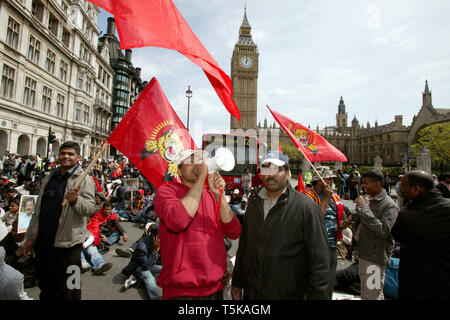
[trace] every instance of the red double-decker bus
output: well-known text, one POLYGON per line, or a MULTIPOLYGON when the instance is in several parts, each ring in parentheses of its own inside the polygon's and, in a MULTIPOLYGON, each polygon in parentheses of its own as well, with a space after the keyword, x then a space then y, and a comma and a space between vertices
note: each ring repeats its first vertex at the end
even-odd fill
MULTIPOLYGON (((241 177, 247 167, 252 176, 252 186, 254 186, 258 167, 260 147, 259 139, 255 136, 215 133, 207 133, 202 135, 202 149, 208 152, 209 157, 214 157, 216 149, 222 147, 226 148, 232 152, 235 158, 235 166, 233 170, 228 172, 220 172, 226 183, 227 190, 233 190, 237 187, 241 191, 241 177)), ((261 153, 267 152, 265 144, 261 144, 261 153)))

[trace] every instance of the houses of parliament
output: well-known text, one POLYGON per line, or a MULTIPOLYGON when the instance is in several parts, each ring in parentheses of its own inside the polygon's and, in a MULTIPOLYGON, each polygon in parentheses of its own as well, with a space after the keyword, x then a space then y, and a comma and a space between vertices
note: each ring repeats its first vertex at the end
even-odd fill
MULTIPOLYGON (((402 115, 395 115, 391 123, 380 125, 376 121, 372 126, 368 121, 366 125, 360 124, 355 115, 350 124, 343 97, 340 97, 337 109, 335 126, 328 126, 322 129, 317 127, 315 131, 345 154, 350 164, 373 165, 377 155, 382 159, 383 165, 402 165, 408 152, 408 147, 417 141, 417 134, 420 129, 428 125, 444 122, 450 122, 450 109, 442 109, 434 108, 432 104, 431 92, 426 81, 423 93, 422 107, 409 126, 404 123, 402 115)), ((269 149, 278 149, 278 145, 272 147, 270 143, 272 134, 279 134, 279 141, 285 143, 292 143, 287 134, 274 124, 268 127, 266 118, 263 125, 257 122, 257 84, 259 69, 258 62, 259 54, 257 46, 252 39, 250 24, 245 10, 244 17, 239 30, 239 38, 235 45, 231 61, 231 79, 233 87, 233 98, 241 113, 241 123, 231 116, 230 123, 230 129, 247 131, 259 133, 262 128, 270 131, 267 140, 269 149)))

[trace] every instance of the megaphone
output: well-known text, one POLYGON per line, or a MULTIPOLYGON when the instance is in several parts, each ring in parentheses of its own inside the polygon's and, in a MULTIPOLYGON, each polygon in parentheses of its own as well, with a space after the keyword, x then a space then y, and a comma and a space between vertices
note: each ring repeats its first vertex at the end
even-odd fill
POLYGON ((229 150, 225 148, 222 147, 217 149, 214 157, 206 159, 206 163, 208 168, 208 173, 211 174, 216 171, 230 171, 234 168, 235 164, 235 158, 232 152, 229 150))

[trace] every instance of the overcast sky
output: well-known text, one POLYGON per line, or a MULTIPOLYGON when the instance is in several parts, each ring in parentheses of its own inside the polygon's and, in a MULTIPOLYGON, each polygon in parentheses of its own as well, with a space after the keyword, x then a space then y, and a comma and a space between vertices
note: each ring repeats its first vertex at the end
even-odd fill
MULTIPOLYGON (((312 128, 334 125, 340 97, 343 96, 350 123, 354 116, 365 126, 368 120, 372 127, 376 119, 380 125, 392 122, 395 115, 401 114, 405 125, 410 125, 414 114, 419 112, 426 78, 432 91, 433 105, 437 108, 450 108, 450 0, 397 0, 393 1, 333 0, 306 1, 302 0, 174 0, 175 4, 199 39, 225 72, 229 75, 232 55, 244 14, 245 3, 254 41, 258 44, 259 55, 258 102, 258 120, 262 124, 266 116, 270 125, 274 121, 265 106, 269 105, 274 110, 312 128)), ((153 77, 157 78, 175 111, 186 124, 187 112, 187 100, 185 93, 189 84, 193 93, 190 105, 190 128, 195 142, 199 143, 202 132, 229 132, 230 117, 202 70, 178 52, 157 48, 133 49, 132 65, 142 68, 142 79, 148 81, 153 77)), ((103 9, 98 22, 101 31, 106 32, 106 20, 109 15, 103 9)))

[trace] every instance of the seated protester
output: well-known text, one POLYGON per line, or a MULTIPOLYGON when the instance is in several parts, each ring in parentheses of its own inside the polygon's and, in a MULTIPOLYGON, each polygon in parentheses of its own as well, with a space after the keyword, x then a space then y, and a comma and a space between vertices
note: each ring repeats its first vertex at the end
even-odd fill
POLYGON ((146 214, 149 206, 150 202, 144 195, 144 190, 140 189, 135 197, 133 201, 133 215, 134 215, 131 220, 132 222, 143 223, 147 223, 148 218, 146 214))
POLYGON ((105 194, 102 192, 97 192, 99 191, 95 192, 96 211, 97 213, 103 206, 103 205, 107 200, 105 194))
POLYGON ((244 221, 245 214, 247 205, 247 198, 248 197, 244 196, 240 204, 235 206, 233 209, 237 217, 241 224, 242 225, 244 221))
POLYGON ((90 265, 87 261, 88 258, 92 264, 92 273, 95 275, 100 275, 107 271, 111 269, 112 265, 111 263, 105 263, 104 259, 103 257, 94 244, 94 237, 88 229, 85 229, 85 235, 86 241, 83 243, 83 247, 81 255, 82 267, 82 271, 86 271, 90 269, 90 265))
POLYGON ((5 212, 9 211, 10 208, 9 207, 12 200, 18 200, 20 203, 20 199, 21 195, 16 189, 12 188, 7 188, 4 193, 5 195, 5 199, 7 204, 3 208, 5 212))
MULTIPOLYGON (((128 277, 132 275, 144 283, 150 300, 161 300, 161 293, 156 283, 156 280, 161 270, 161 265, 156 265, 155 263, 159 257, 160 244, 158 234, 158 230, 153 224, 149 235, 139 241, 128 265, 122 270, 122 274, 128 277)), ((124 291, 129 286, 123 286, 124 291)))
POLYGON ((239 189, 236 188, 233 192, 231 196, 230 203, 229 201, 230 206, 237 205, 241 203, 242 197, 240 195, 239 189))
POLYGON ((120 179, 117 179, 113 181, 113 190, 110 199, 110 201, 114 207, 113 211, 121 217, 120 221, 131 221, 132 217, 128 214, 126 210, 125 199, 125 187, 120 179))
MULTIPOLYGON (((9 265, 5 263, 5 249, 0 245, 0 300, 31 300, 24 291, 23 282, 23 275, 18 271, 9 265)), ((4 223, 0 220, 0 241, 4 239, 8 233, 7 229, 4 223)))
MULTIPOLYGON (((361 287, 359 273, 359 263, 356 257, 356 261, 345 269, 339 270, 336 273, 336 278, 334 288, 334 290, 355 295, 361 295, 361 287)), ((388 298, 393 299, 398 299, 398 272, 400 260, 397 258, 391 258, 390 264, 386 268, 386 275, 385 282, 383 290, 384 295, 388 298)))
POLYGON ((123 235, 123 241, 126 242, 127 240, 127 236, 124 229, 120 224, 116 215, 112 210, 112 206, 109 202, 105 202, 101 210, 94 214, 92 220, 87 227, 94 237, 94 245, 98 246, 103 243, 110 246, 115 243, 119 240, 121 235, 123 235))
POLYGON ((4 239, 0 242, 0 246, 4 246, 5 254, 4 261, 9 265, 18 271, 23 275, 24 288, 28 288, 33 287, 37 285, 36 271, 35 258, 33 257, 25 258, 21 253, 19 249, 24 240, 25 233, 18 234, 17 231, 18 222, 16 219, 12 226, 11 230, 4 239))
POLYGON ((9 207, 9 211, 6 211, 4 216, 0 218, 5 224, 8 230, 8 233, 13 228, 13 224, 18 221, 19 209, 20 202, 18 199, 14 199, 10 202, 9 207))

